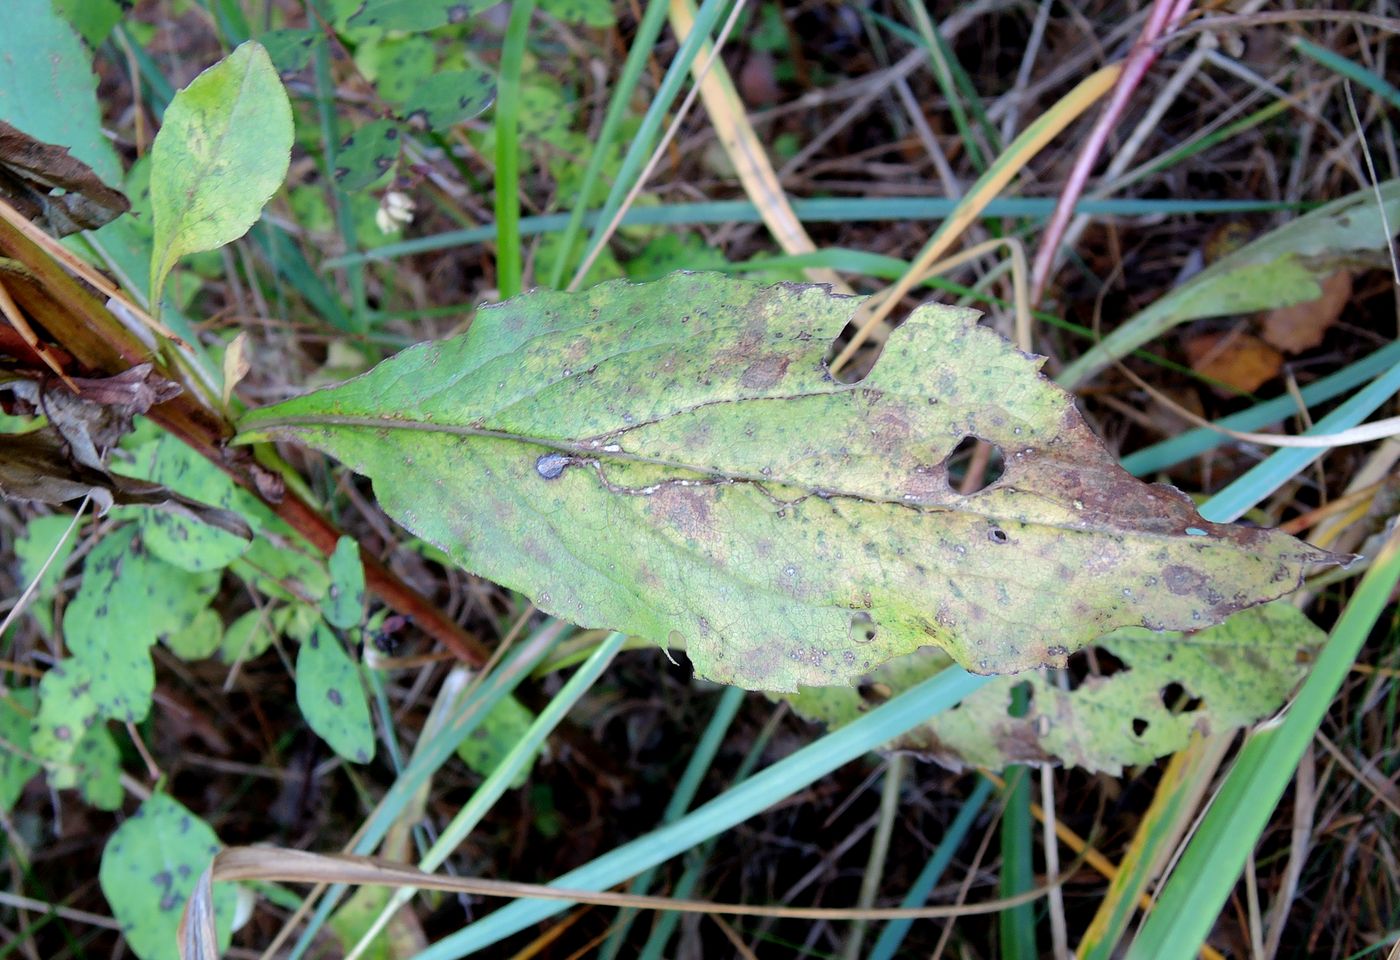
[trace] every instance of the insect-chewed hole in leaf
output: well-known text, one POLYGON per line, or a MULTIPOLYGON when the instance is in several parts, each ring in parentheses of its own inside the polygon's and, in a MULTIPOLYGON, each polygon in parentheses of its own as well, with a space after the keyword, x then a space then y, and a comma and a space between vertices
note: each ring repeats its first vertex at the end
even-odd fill
POLYGON ((1126 664, 1103 648, 1090 646, 1082 649, 1071 655, 1066 664, 1066 670, 1068 689, 1072 691, 1079 688, 1085 680, 1091 677, 1105 678, 1126 670, 1126 664))
POLYGON ((1201 706, 1201 698, 1189 696, 1181 684, 1173 682, 1161 688, 1160 695, 1166 709, 1174 715, 1193 712, 1201 706))
POLYGON ((1132 729, 1134 734, 1139 737, 1143 736, 1150 726, 1149 721, 1140 717, 1135 717, 1132 721, 1132 729))
POLYGON ((1007 712, 1008 716, 1017 718, 1026 716, 1030 713, 1034 700, 1034 689, 1028 681, 1023 681, 1011 689, 1007 712))
POLYGON ((860 644, 870 643, 875 640, 877 633, 876 625, 868 613, 860 612, 852 615, 849 625, 849 636, 853 643, 860 644))
POLYGON ((963 495, 975 494, 998 481, 1004 473, 1004 458, 999 446, 968 434, 957 444, 944 461, 950 489, 963 495))

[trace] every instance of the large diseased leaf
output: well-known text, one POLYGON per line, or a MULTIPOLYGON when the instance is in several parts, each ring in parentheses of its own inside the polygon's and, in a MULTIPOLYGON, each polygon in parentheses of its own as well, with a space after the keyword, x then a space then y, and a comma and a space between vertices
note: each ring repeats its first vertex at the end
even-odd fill
POLYGON ((151 297, 157 302, 165 278, 181 256, 219 247, 239 238, 254 224, 264 206, 282 183, 288 168, 293 135, 291 108, 285 89, 265 50, 256 42, 245 42, 223 60, 203 72, 173 98, 152 148, 150 193, 154 224, 154 254, 151 264, 151 297))
POLYGON ((1123 471, 1075 410, 1071 398, 1039 375, 1040 360, 1021 354, 963 309, 924 305, 895 332, 872 373, 860 383, 839 383, 826 371, 826 350, 860 303, 814 286, 757 284, 708 274, 676 274, 652 284, 607 283, 578 294, 535 292, 482 311, 462 338, 412 347, 356 380, 253 413, 243 422, 250 435, 291 437, 327 451, 373 480, 388 514, 474 572, 530 595, 541 609, 582 625, 619 629, 685 647, 702 676, 767 690, 850 682, 892 657, 935 644, 971 670, 992 674, 1063 662, 1070 652, 1117 627, 1198 628, 1295 588, 1304 566, 1330 557, 1278 532, 1209 523, 1172 487, 1144 485, 1123 471), (961 496, 949 485, 947 457, 969 435, 997 445, 1005 457, 1005 474, 976 494, 961 496))
MULTIPOLYGON (((995 679, 958 704, 888 746, 916 752, 957 768, 971 766, 999 769, 1011 764, 1055 762, 1118 776, 1124 767, 1144 764, 1185 748, 1192 732, 1215 736, 1257 721, 1275 711, 1302 680, 1326 635, 1289 602, 1281 601, 1239 612, 1223 623, 1189 635, 1124 628, 1094 642, 1094 664, 1118 666, 1113 674, 1088 676, 1063 686, 1042 672, 995 679), (1015 716, 1011 708, 1013 690, 1026 685, 1029 707, 1015 716)), ((874 706, 948 667, 949 659, 940 651, 926 649, 883 665, 856 688, 809 688, 789 697, 795 710, 807 718, 840 727, 874 706)))

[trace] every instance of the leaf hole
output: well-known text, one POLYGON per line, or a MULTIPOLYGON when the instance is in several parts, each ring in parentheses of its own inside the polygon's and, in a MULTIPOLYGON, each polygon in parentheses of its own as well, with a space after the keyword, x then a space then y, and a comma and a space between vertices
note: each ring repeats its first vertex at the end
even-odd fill
POLYGON ((1149 721, 1140 717, 1135 717, 1132 721, 1132 729, 1134 734, 1141 738, 1149 728, 1149 721))
POLYGON ((1007 712, 1008 717, 1019 718, 1028 715, 1033 707, 1034 699, 1034 690, 1029 681, 1023 681, 1011 688, 1007 712))
POLYGON ((868 613, 860 612, 853 615, 850 620, 848 632, 850 639, 857 644, 866 644, 874 641, 877 635, 876 625, 868 613))
POLYGON ((963 437, 945 459, 944 464, 949 485, 953 491, 965 496, 975 494, 997 482, 1004 475, 1005 463, 1001 447, 973 435, 963 437))
POLYGON ((1065 667, 1068 689, 1072 691, 1077 689, 1089 678, 1106 678, 1127 670, 1127 664, 1103 648, 1093 646, 1084 648, 1070 656, 1065 667))
POLYGON ((1176 715, 1193 712, 1200 708, 1201 700, 1197 697, 1191 697, 1181 684, 1172 682, 1161 689, 1160 694, 1164 706, 1171 714, 1176 715))

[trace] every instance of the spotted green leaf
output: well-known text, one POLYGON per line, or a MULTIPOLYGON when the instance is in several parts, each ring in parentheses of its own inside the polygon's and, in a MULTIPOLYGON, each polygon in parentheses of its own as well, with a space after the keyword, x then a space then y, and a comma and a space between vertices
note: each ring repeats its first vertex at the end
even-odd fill
POLYGON ((306 68, 310 63, 319 34, 316 30, 300 28, 285 28, 265 32, 258 37, 258 41, 266 50, 270 60, 280 73, 285 74, 298 72, 306 68))
POLYGON ((325 450, 372 479, 383 508, 414 533, 442 547, 464 568, 528 594, 542 610, 583 626, 612 628, 685 648, 702 676, 754 688, 848 684, 893 657, 933 644, 973 671, 997 674, 1064 662, 1069 653, 1118 626, 1197 628, 1294 589, 1306 565, 1331 558, 1281 533, 1207 522, 1179 490, 1134 480, 1092 432, 1069 396, 1039 375, 1040 360, 1018 352, 964 309, 924 305, 893 333, 872 373, 856 384, 834 380, 824 358, 861 301, 814 286, 761 284, 710 274, 676 274, 651 284, 609 282, 576 294, 540 290, 483 310, 461 338, 412 347, 355 380, 249 414, 246 437, 285 437, 325 450), (949 456, 970 436, 1001 449, 1005 474, 982 490, 963 496, 950 485, 949 456))
POLYGON ((347 629, 361 626, 365 611, 365 581, 363 567, 357 542, 352 537, 342 536, 329 559, 330 585, 321 602, 322 612, 327 622, 338 628, 347 629))
POLYGON ((450 24, 464 23, 474 15, 495 5, 501 0, 365 0, 348 21, 350 27, 406 31, 424 31, 450 24))
POLYGON ((37 691, 32 688, 19 688, 0 691, 0 737, 6 746, 0 747, 0 814, 9 814, 29 780, 41 770, 41 765, 32 757, 31 732, 38 705, 37 691))
POLYGON ((444 131, 453 125, 481 114, 495 101, 495 77, 490 71, 469 69, 439 72, 430 76, 414 89, 401 106, 400 111, 405 120, 420 123, 433 130, 444 131))
POLYGON ((336 153, 335 181, 345 190, 356 191, 369 186, 391 171, 398 159, 402 144, 402 133, 394 120, 379 119, 362 126, 342 143, 336 153))
POLYGON ((25 587, 32 583, 47 563, 47 570, 28 609, 36 617, 46 633, 52 630, 53 620, 49 602, 78 540, 77 535, 67 535, 72 523, 72 517, 63 514, 32 518, 15 544, 15 552, 20 562, 20 575, 25 587))
POLYGON ((140 721, 149 710, 155 680, 149 647, 162 637, 185 629, 212 598, 220 581, 218 572, 192 573, 158 560, 137 537, 135 526, 128 525, 103 537, 87 559, 80 588, 64 615, 64 630, 71 654, 87 669, 91 685, 89 691, 103 716, 123 721, 140 721))
POLYGON ((255 609, 242 615, 227 627, 223 634, 218 651, 222 662, 229 663, 255 659, 271 645, 274 635, 268 612, 255 609))
POLYGON ((286 176, 293 136, 292 114, 286 91, 263 46, 251 41, 240 45, 231 55, 200 74, 172 99, 152 148, 150 193, 154 224, 154 253, 151 263, 151 299, 158 300, 167 275, 182 255, 218 248, 239 238, 251 227, 286 176))
POLYGON ((185 627, 166 636, 165 643, 170 650, 183 660, 192 661, 208 658, 221 648, 224 631, 222 616, 210 607, 199 611, 185 627))
POLYGON ((120 808, 123 798, 119 749, 106 724, 97 724, 90 728, 79 744, 72 759, 76 766, 73 775, 77 786, 85 802, 94 807, 105 810, 115 810, 120 808))
MULTIPOLYGON (((256 529, 260 504, 249 494, 236 486, 230 477, 175 437, 167 434, 154 442, 141 447, 136 454, 138 475, 202 504, 236 513, 256 529)), ((206 522, 192 511, 166 508, 141 508, 139 514, 142 541, 154 556, 190 572, 221 570, 248 549, 250 541, 230 531, 206 522)))
POLYGON ((602 28, 611 26, 615 21, 612 0, 539 0, 540 9, 564 22, 602 28))
POLYGON ((56 664, 46 672, 39 685, 39 706, 31 728, 30 747, 35 757, 50 765, 50 777, 61 788, 67 781, 68 769, 78 745, 97 721, 99 708, 91 693, 92 680, 86 667, 71 658, 56 664))
MULTIPOLYGON (((158 792, 145 801, 135 815, 124 822, 109 840, 103 852, 99 874, 99 883, 129 946, 141 960, 179 960, 177 932, 181 914, 197 880, 221 846, 213 830, 173 798, 158 792)), ((228 948, 237 891, 229 884, 217 884, 213 890, 218 945, 221 952, 228 948)))
MULTIPOLYGON (((1119 776, 1123 768, 1147 763, 1185 748, 1192 733, 1219 734, 1256 722, 1276 710, 1304 677, 1326 635, 1293 605, 1281 601, 1241 611, 1218 625, 1193 634, 1154 633, 1138 628, 1123 628, 1094 643, 1096 674, 1073 670, 1065 687, 1041 671, 993 680, 950 711, 943 712, 890 746, 920 753, 954 767, 971 766, 998 769, 1014 763, 1058 763, 1119 776), (1026 685, 1030 704, 1022 715, 1011 715, 1012 690, 1026 685)), ((883 665, 856 688, 807 688, 788 698, 799 714, 837 727, 872 707, 948 666, 949 660, 941 651, 926 649, 883 665)))
POLYGON ((311 728, 341 756, 354 762, 367 763, 374 755, 374 735, 368 706, 357 666, 346 653, 340 641, 324 623, 320 623, 301 646, 296 669, 296 689, 298 705, 311 728))
MULTIPOLYGON (((472 770, 484 776, 493 772, 528 731, 535 718, 532 712, 512 696, 506 696, 491 709, 476 728, 457 746, 457 754, 472 770)), ((526 765, 511 782, 512 789, 522 787, 529 777, 530 765, 526 765)))

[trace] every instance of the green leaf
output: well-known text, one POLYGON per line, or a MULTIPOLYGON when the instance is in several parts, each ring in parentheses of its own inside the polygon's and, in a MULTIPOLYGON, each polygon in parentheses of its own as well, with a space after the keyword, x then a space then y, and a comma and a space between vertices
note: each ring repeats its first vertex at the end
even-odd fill
POLYGON ((1215 263, 1128 320, 1065 369, 1058 380, 1067 385, 1078 384, 1109 363, 1180 324, 1196 319, 1259 311, 1311 301, 1323 295, 1320 282, 1341 267, 1363 265, 1374 255, 1383 256, 1396 222, 1400 220, 1400 180, 1392 180, 1335 200, 1257 239, 1215 263))
POLYGON ((445 25, 463 23, 476 14, 493 6, 501 0, 366 0, 347 22, 351 28, 376 28, 385 30, 416 31, 431 30, 445 25))
POLYGON ((329 579, 322 558, 310 555, 311 548, 298 538, 286 531, 275 534, 265 528, 263 533, 256 537, 245 553, 230 565, 230 569, 254 586, 258 591, 272 598, 290 602, 297 601, 317 602, 329 587, 329 579))
POLYGON ((75 785, 75 772, 71 766, 77 747, 97 720, 98 708, 91 694, 91 677, 84 665, 68 658, 56 664, 46 672, 39 685, 39 708, 31 728, 30 746, 36 758, 50 766, 50 784, 59 789, 75 785))
POLYGON ((208 658, 221 648, 224 633, 222 617, 214 609, 206 608, 197 613, 187 626, 167 636, 165 642, 168 648, 183 660, 192 661, 208 658))
POLYGON ((358 763, 367 763, 374 756, 374 734, 368 705, 356 663, 349 658, 335 634, 323 623, 319 623, 313 633, 302 644, 296 667, 296 684, 297 702, 310 727, 342 757, 358 763))
POLYGON ((53 8, 76 29, 90 47, 95 49, 101 45, 116 24, 120 21, 122 9, 117 0, 53 0, 53 8))
MULTIPOLYGON (((194 501, 238 514, 256 531, 260 504, 249 494, 237 487, 230 477, 176 437, 166 434, 155 442, 144 446, 137 453, 138 475, 168 488, 194 501)), ((158 558, 190 572, 221 570, 248 549, 250 541, 218 526, 207 523, 192 511, 163 508, 142 509, 140 516, 141 537, 149 551, 158 558)))
MULTIPOLYGON (((142 804, 141 808, 112 835, 103 852, 99 876, 100 885, 131 949, 143 960, 179 960, 177 929, 184 906, 199 877, 222 845, 210 827, 171 797, 158 792, 142 804)), ((231 884, 216 884, 213 889, 218 944, 221 953, 228 948, 237 893, 231 884)))
POLYGON ((392 170, 398 159, 402 143, 402 133, 394 120, 380 119, 364 125, 342 143, 336 154, 335 180, 340 187, 349 191, 360 190, 376 182, 392 170))
POLYGON ((539 8, 566 23, 579 24, 601 28, 612 26, 615 21, 612 0, 539 0, 539 8))
MULTIPOLYGON (((998 769, 1011 764, 1055 762, 1118 776, 1125 767, 1145 764, 1185 748, 1192 733, 1218 735, 1255 722, 1277 710, 1307 672, 1326 635, 1290 603, 1277 602, 1242 611, 1221 624, 1193 634, 1156 633, 1127 627, 1097 640, 1094 646, 1100 666, 1122 664, 1116 672, 1073 679, 1068 689, 1041 672, 994 679, 953 710, 940 715, 891 744, 891 748, 912 750, 954 767, 968 766, 998 769), (1023 684, 1029 688, 1030 706, 1024 714, 1012 716, 1012 692, 1023 684)), ((808 688, 789 698, 799 715, 841 727, 877 703, 948 667, 949 659, 938 651, 924 650, 888 663, 870 675, 859 691, 852 688, 808 688)))
POLYGON ((92 54, 48 0, 7 0, 4 6, 4 28, 0 30, 0 118, 37 140, 68 148, 71 155, 89 166, 105 184, 121 183, 121 165, 109 140, 102 133, 101 115, 96 98, 97 78, 92 69, 92 54))
POLYGON ((247 42, 196 78, 172 99, 152 148, 151 183, 155 251, 151 266, 151 299, 156 303, 170 271, 181 256, 222 246, 243 236, 258 218, 264 205, 282 184, 288 168, 293 135, 291 108, 286 92, 265 50, 256 42, 247 42))
POLYGON ((327 622, 336 627, 346 629, 361 626, 365 612, 365 577, 358 544, 352 537, 342 536, 329 560, 330 586, 321 601, 322 612, 327 622))
MULTIPOLYGON (((472 770, 486 777, 499 766, 506 756, 526 735, 535 719, 535 715, 511 695, 499 701, 486 715, 479 726, 458 745, 457 754, 472 770)), ((510 783, 511 788, 518 789, 527 781, 531 767, 527 763, 510 783)))
POLYGON ((256 39, 265 49, 272 63, 281 74, 297 73, 309 66, 316 42, 321 35, 318 30, 299 28, 268 30, 256 39))
POLYGON ((215 595, 219 580, 218 572, 192 573, 165 563, 150 554, 136 535, 136 527, 127 525, 103 538, 88 556, 80 589, 64 615, 64 628, 70 651, 87 669, 91 679, 90 692, 103 716, 123 721, 139 721, 147 715, 154 686, 154 676, 149 647, 164 635, 184 630, 215 595))
POLYGON ((455 124, 479 115, 492 105, 495 98, 495 76, 490 71, 469 69, 434 73, 414 89, 401 106, 401 114, 406 121, 419 122, 434 130, 443 131, 455 124))
POLYGON ((43 769, 31 756, 31 730, 38 704, 37 690, 31 688, 0 690, 0 737, 5 743, 0 748, 0 814, 9 814, 29 780, 43 769))
POLYGON ((579 625, 614 629, 686 648, 700 675, 757 689, 850 683, 886 660, 932 643, 978 673, 1005 673, 1064 662, 1069 653, 1119 625, 1180 629, 1205 626, 1295 588, 1306 565, 1334 558, 1278 532, 1209 523, 1178 490, 1133 480, 1081 419, 1070 397, 1038 374, 1041 360, 1021 354, 963 309, 929 305, 917 309, 891 337, 873 371, 861 383, 839 383, 826 372, 826 351, 861 302, 814 286, 756 284, 709 274, 677 274, 652 284, 607 283, 578 294, 537 291, 480 311, 465 336, 408 349, 355 380, 247 415, 244 440, 272 436, 301 440, 373 478, 382 507, 411 531, 443 548, 464 568, 529 595, 542 610, 579 625), (1005 475, 966 497, 949 485, 950 455, 968 437, 979 437, 1003 451, 1005 475))
POLYGON ((20 563, 20 576, 25 587, 34 581, 47 562, 48 568, 28 609, 38 620, 46 634, 52 631, 53 616, 48 602, 51 598, 77 542, 77 536, 64 537, 72 525, 72 516, 53 515, 30 519, 23 534, 15 541, 15 551, 20 563))
POLYGON ((76 785, 84 799, 91 806, 104 810, 116 810, 120 808, 124 797, 121 781, 120 753, 117 745, 106 725, 98 724, 89 729, 74 754, 76 785))
POLYGON ((271 646, 274 635, 268 612, 256 609, 247 612, 230 624, 224 632, 219 649, 220 660, 227 663, 256 659, 271 646))

